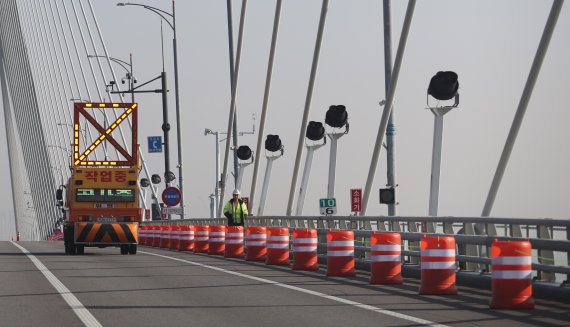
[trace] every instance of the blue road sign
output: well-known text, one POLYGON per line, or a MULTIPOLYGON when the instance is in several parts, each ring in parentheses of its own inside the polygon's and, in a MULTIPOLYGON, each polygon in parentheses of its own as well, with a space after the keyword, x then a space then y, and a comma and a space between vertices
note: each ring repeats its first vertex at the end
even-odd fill
POLYGON ((163 202, 165 205, 170 207, 175 206, 179 204, 181 200, 181 193, 179 189, 175 187, 166 187, 162 194, 162 198, 163 202))
POLYGON ((162 151, 162 136, 149 136, 148 139, 148 153, 161 153, 162 151))

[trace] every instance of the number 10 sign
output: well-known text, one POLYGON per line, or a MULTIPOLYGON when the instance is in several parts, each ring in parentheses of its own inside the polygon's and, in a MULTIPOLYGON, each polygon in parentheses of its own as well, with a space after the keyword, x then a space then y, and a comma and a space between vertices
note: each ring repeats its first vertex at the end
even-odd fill
POLYGON ((336 205, 336 199, 334 198, 323 198, 319 200, 320 209, 320 213, 321 215, 325 215, 327 216, 336 214, 337 210, 336 205))

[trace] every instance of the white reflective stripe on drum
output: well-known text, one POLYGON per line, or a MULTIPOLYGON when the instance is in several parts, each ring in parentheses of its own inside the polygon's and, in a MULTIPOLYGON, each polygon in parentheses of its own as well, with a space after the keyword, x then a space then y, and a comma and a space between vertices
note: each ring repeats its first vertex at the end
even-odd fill
POLYGON ((354 251, 352 250, 345 250, 343 251, 329 251, 327 252, 327 256, 332 257, 343 257, 354 256, 354 251))
POLYGON ((170 239, 173 240, 177 240, 180 238, 176 235, 171 235, 170 239))
POLYGON ((371 261, 374 262, 401 262, 401 256, 399 255, 372 255, 371 257, 371 261))
POLYGON ((530 270, 504 270, 506 271, 498 270, 493 270, 492 273, 492 279, 532 279, 532 271, 530 270))
POLYGON ((287 241, 289 240, 289 236, 269 236, 268 239, 268 241, 287 241))
POLYGON ((421 256, 434 257, 455 257, 455 249, 429 249, 425 250, 421 250, 421 256))
POLYGON ((243 233, 226 233, 226 237, 243 237, 243 233))
POLYGON ((190 231, 186 232, 180 232, 179 235, 194 235, 194 232, 190 231))
POLYGON ((293 242, 294 244, 299 243, 317 243, 317 238, 293 238, 293 242))
POLYGON ((208 237, 197 237, 196 236, 195 241, 208 241, 208 237))
POLYGON ((266 242, 264 241, 247 241, 247 246, 266 246, 266 242))
POLYGON ((247 235, 247 239, 266 239, 266 234, 249 234, 251 235, 247 235))
POLYGON ((230 240, 226 239, 225 243, 228 244, 242 244, 245 242, 242 240, 230 240))
POLYGON ((181 235, 180 240, 191 241, 189 240, 194 240, 194 236, 182 236, 181 235))
POLYGON ((317 246, 293 246, 293 251, 296 252, 316 252, 317 250, 317 246))
POLYGON ((372 245, 371 250, 372 251, 401 251, 401 245, 389 245, 381 244, 379 245, 372 245))
POLYGON ((352 240, 350 241, 329 241, 327 244, 328 247, 333 247, 350 246, 354 247, 354 241, 352 240))
POLYGON ((503 256, 501 257, 496 257, 492 258, 492 264, 495 265, 531 265, 532 263, 532 258, 529 256, 503 256))
POLYGON ((222 243, 226 240, 223 238, 211 238, 210 236, 209 241, 209 242, 214 243, 222 243))
POLYGON ((267 244, 267 248, 275 248, 279 249, 288 248, 289 246, 288 242, 283 244, 267 244))
POLYGON ((450 261, 448 262, 421 262, 421 269, 451 269, 455 270, 456 268, 455 261, 450 261))
POLYGON ((210 232, 209 235, 212 236, 225 236, 225 232, 210 232))

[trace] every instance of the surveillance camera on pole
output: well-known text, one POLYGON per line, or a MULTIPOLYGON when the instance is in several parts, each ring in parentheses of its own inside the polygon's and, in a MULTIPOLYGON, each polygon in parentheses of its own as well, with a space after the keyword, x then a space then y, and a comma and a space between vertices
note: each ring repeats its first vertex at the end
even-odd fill
MULTIPOLYGON (((452 109, 457 107, 459 103, 459 96, 458 91, 459 85, 458 80, 458 76, 455 72, 449 71, 440 71, 431 78, 427 93, 427 102, 428 108, 434 115, 434 131, 432 157, 429 211, 429 216, 438 216, 439 185, 441 161, 443 127, 443 116, 452 109), (448 101, 453 99, 454 103, 450 105, 438 105, 440 101, 448 101), (429 101, 430 95, 438 101, 435 106, 430 105, 429 101)), ((428 224, 427 228, 427 232, 435 232, 433 224, 428 224)))
POLYGON ((236 189, 241 189, 241 184, 243 179, 244 169, 247 166, 253 163, 254 159, 253 152, 249 146, 244 145, 237 147, 236 154, 239 160, 238 167, 238 176, 236 184, 236 189))
POLYGON ((343 105, 331 105, 326 114, 325 123, 332 128, 332 131, 326 135, 331 139, 331 146, 329 166, 328 188, 327 193, 327 198, 334 198, 335 196, 336 163, 337 151, 337 142, 339 138, 348 133, 349 129, 348 119, 348 115, 346 111, 346 107, 343 105), (343 127, 345 131, 341 131, 343 127))
POLYGON ((306 132, 306 136, 305 145, 307 148, 307 155, 303 173, 302 181, 299 193, 296 210, 296 215, 298 216, 302 214, 303 207, 312 163, 314 151, 326 144, 325 132, 325 128, 321 122, 310 121, 307 126, 306 132))
POLYGON ((259 207, 257 215, 262 217, 265 204, 269 182, 272 168, 273 161, 281 157, 284 153, 284 147, 278 135, 267 135, 265 142, 265 154, 267 161, 266 169, 264 179, 260 201, 259 207))

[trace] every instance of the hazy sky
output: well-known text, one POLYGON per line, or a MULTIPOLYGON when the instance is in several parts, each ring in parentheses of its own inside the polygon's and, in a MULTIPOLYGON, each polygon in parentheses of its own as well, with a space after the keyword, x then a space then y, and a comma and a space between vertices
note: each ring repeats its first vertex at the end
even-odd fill
MULTIPOLYGON (((403 62, 395 103, 398 215, 427 215, 428 207, 433 127, 433 116, 426 108, 426 90, 431 76, 441 70, 454 70, 459 76, 461 101, 459 107, 445 116, 439 214, 447 216, 476 216, 480 215, 551 6, 551 1, 418 1, 403 62)), ((349 188, 364 188, 382 111, 378 101, 385 99, 382 14, 382 1, 336 1, 330 2, 309 120, 323 121, 328 107, 334 104, 346 104, 350 123, 350 133, 339 140, 336 191, 339 215, 349 215, 349 188)), ((492 216, 569 218, 570 174, 570 111, 566 100, 570 84, 570 8, 564 5, 492 212, 492 216)), ((214 136, 204 136, 204 128, 226 132, 230 93, 226 14, 226 0, 180 1, 176 3, 185 187, 185 200, 189 217, 209 217, 209 195, 214 192, 215 169, 214 136)), ((285 156, 274 162, 265 215, 285 215, 322 1, 289 1, 283 4, 266 129, 266 134, 279 134, 285 146, 285 156)), ((127 60, 132 51, 136 77, 140 83, 153 78, 161 72, 160 23, 158 16, 139 7, 116 7, 116 1, 92 0, 111 57, 127 60)), ((259 126, 275 5, 275 1, 249 0, 237 99, 239 131, 251 131, 251 115, 256 113, 259 126)), ((152 171, 162 175, 164 167, 162 154, 147 154, 146 136, 161 135, 162 114, 160 95, 137 95, 140 106, 139 140, 152 171)), ((319 215, 318 198, 326 197, 329 154, 328 145, 315 153, 304 210, 305 215, 319 215)), ((386 215, 387 207, 378 203, 378 190, 386 184, 386 152, 382 150, 367 215, 386 215)), ((392 1, 393 51, 395 55, 407 2, 392 1)), ((12 218, 10 188, 2 189, 1 236, 7 239, 12 218)), ((169 80, 172 166, 176 166, 176 139, 173 78, 169 80)), ((171 30, 165 26, 166 72, 172 77, 171 30)), ((241 194, 249 193, 254 165, 247 167, 241 194)), ((264 158, 260 167, 254 213, 258 205, 266 162, 264 158)), ((235 41, 236 45, 241 1, 233 1, 235 41)), ((0 160, 2 185, 9 183, 7 164, 4 157, 0 160)), ((170 11, 171 1, 140 1, 147 4, 170 11)), ((240 143, 255 148, 258 136, 241 137, 240 143)), ((227 193, 233 189, 233 179, 228 179, 227 193)), ((0 139, 5 140, 4 124, 1 123, 0 139)), ((2 141, 0 151, 6 151, 6 142, 2 141)))

